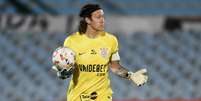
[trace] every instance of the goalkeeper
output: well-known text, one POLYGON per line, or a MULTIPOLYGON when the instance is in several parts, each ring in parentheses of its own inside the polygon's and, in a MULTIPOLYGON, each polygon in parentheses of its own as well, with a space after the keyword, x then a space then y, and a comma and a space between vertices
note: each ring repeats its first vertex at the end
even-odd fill
POLYGON ((81 20, 79 26, 78 31, 71 35, 66 38, 64 42, 64 46, 70 48, 76 52, 76 64, 73 70, 68 71, 65 69, 59 69, 58 76, 63 79, 68 78, 72 73, 72 77, 69 86, 67 94, 67 101, 112 101, 112 90, 110 85, 110 81, 108 73, 109 69, 111 69, 113 73, 123 78, 127 79, 131 81, 138 86, 144 85, 147 81, 148 77, 145 73, 147 72, 145 68, 138 71, 134 72, 128 70, 119 64, 120 58, 118 51, 118 42, 117 38, 113 35, 109 33, 104 31, 104 25, 105 21, 104 17, 104 13, 100 6, 96 4, 88 4, 82 7, 79 15, 81 20))

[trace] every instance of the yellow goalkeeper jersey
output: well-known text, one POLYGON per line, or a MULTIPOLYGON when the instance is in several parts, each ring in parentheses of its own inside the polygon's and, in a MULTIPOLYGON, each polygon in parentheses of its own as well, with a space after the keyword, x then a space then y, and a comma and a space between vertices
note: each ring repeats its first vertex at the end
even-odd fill
POLYGON ((76 67, 70 82, 67 94, 67 101, 111 101, 112 93, 111 87, 110 84, 109 75, 108 71, 109 69, 108 65, 111 60, 111 55, 117 51, 118 49, 118 43, 116 37, 106 32, 101 32, 97 37, 93 39, 88 37, 84 34, 81 35, 78 31, 65 39, 64 43, 64 47, 65 46, 70 48, 76 52, 76 67))

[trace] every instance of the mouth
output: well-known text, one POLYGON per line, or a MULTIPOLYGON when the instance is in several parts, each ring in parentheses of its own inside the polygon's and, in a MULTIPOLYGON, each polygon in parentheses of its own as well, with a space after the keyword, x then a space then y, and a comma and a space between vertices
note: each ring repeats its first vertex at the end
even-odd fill
POLYGON ((104 29, 104 25, 101 25, 100 28, 103 29, 104 29))
POLYGON ((101 24, 100 27, 104 27, 104 24, 101 24))

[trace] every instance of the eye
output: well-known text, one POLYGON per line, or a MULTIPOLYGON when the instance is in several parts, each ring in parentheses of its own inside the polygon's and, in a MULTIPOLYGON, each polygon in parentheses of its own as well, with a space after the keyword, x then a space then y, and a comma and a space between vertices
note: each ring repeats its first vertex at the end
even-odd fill
POLYGON ((100 19, 102 17, 100 16, 96 16, 97 19, 100 19))
POLYGON ((96 18, 100 19, 105 17, 101 15, 96 18))

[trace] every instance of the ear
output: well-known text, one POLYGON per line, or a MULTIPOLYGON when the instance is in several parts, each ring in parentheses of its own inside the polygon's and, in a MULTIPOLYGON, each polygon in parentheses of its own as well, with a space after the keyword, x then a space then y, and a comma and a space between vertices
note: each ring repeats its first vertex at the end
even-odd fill
POLYGON ((86 16, 85 20, 89 25, 91 22, 91 20, 87 17, 86 16))

